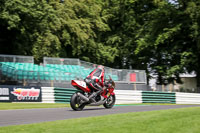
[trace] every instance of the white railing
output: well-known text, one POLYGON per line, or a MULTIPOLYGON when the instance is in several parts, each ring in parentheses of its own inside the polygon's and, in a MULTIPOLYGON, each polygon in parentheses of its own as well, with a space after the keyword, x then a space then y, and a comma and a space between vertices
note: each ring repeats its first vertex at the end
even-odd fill
POLYGON ((122 104, 137 103, 142 103, 142 91, 126 90, 115 90, 116 98, 116 104, 122 104))
POLYGON ((42 89, 42 103, 55 103, 54 92, 54 87, 44 87, 40 88, 42 89))
POLYGON ((176 92, 176 104, 200 104, 200 94, 194 93, 190 93, 176 92))

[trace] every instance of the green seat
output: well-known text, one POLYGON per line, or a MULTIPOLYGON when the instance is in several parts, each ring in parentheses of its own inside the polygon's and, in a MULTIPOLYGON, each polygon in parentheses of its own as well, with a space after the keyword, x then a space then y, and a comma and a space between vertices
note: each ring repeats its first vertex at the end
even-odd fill
POLYGON ((49 72, 46 72, 45 70, 44 75, 45 80, 50 80, 50 76, 49 72))
POLYGON ((39 75, 39 80, 44 80, 45 79, 44 72, 41 71, 37 73, 39 74, 38 77, 39 75))
POLYGON ((62 81, 66 80, 66 75, 65 74, 61 74, 61 79, 62 81))
POLYGON ((34 80, 38 80, 39 79, 39 75, 37 71, 34 71, 33 74, 33 78, 34 80))
POLYGON ((7 71, 7 75, 8 77, 12 77, 13 75, 13 69, 9 67, 8 67, 7 71))
POLYGON ((55 75, 54 72, 51 72, 50 75, 50 80, 54 80, 55 79, 55 75))
POLYGON ((28 77, 28 73, 30 72, 26 71, 22 71, 22 72, 24 79, 27 79, 28 77))
POLYGON ((69 75, 68 75, 64 78, 68 81, 72 80, 71 79, 69 75))
POLYGON ((30 72, 32 71, 28 72, 28 78, 29 80, 33 80, 34 78, 34 72, 30 72))
POLYGON ((22 71, 19 71, 19 69, 16 73, 17 75, 17 79, 21 80, 22 78, 23 80, 23 76, 22 71))
POLYGON ((57 72, 55 72, 55 80, 60 80, 60 74, 57 72))
POLYGON ((33 71, 39 71, 39 69, 37 65, 35 65, 32 67, 33 71))

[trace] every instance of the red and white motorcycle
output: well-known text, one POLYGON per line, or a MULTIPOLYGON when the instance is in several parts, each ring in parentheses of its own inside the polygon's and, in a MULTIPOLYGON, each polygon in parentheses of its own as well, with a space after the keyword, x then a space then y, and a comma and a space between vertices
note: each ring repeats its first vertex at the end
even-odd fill
POLYGON ((113 107, 115 103, 116 98, 115 97, 114 88, 115 90, 115 84, 111 77, 110 78, 106 83, 105 87, 103 88, 103 92, 99 95, 97 95, 94 99, 93 101, 89 100, 89 96, 95 91, 94 89, 90 89, 86 84, 86 82, 78 80, 72 80, 71 83, 74 87, 79 90, 78 91, 72 95, 70 102, 71 108, 76 111, 81 111, 86 105, 93 106, 98 106, 102 105, 106 108, 108 109, 113 107))

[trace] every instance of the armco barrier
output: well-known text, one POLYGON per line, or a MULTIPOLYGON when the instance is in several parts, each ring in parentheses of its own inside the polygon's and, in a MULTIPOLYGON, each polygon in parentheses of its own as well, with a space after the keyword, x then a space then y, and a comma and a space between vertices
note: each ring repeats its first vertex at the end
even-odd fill
POLYGON ((167 92, 157 92, 143 91, 142 94, 142 99, 143 103, 176 103, 176 97, 175 93, 171 92, 173 93, 167 92))
MULTIPOLYGON (((157 92, 145 91, 125 90, 115 90, 116 98, 116 104, 121 104, 140 103, 167 103, 186 104, 200 104, 200 94, 190 93, 185 93, 175 92, 177 93, 171 92, 157 92)), ((74 93, 78 90, 70 88, 62 88, 46 87, 42 87, 42 102, 45 103, 69 103, 72 95, 74 93)))
POLYGON ((63 88, 47 87, 42 87, 42 102, 45 103, 69 103, 70 101, 71 96, 77 91, 76 89, 68 88, 63 88))
POLYGON ((55 103, 54 92, 54 87, 42 87, 42 102, 45 103, 55 103))
POLYGON ((200 104, 200 94, 188 93, 186 93, 176 92, 176 104, 200 104))
POLYGON ((77 89, 65 88, 54 88, 54 92, 55 102, 58 103, 69 103, 70 101, 71 96, 77 91, 77 89))
POLYGON ((142 103, 142 91, 126 90, 116 90, 114 91, 116 95, 116 104, 121 104, 136 103, 142 103))
MULTIPOLYGON (((42 96, 43 94, 42 101, 44 103, 69 103, 70 101, 71 96, 77 91, 76 89, 68 88, 62 88, 46 87, 42 87, 42 96)), ((120 104, 137 103, 142 103, 142 91, 123 90, 115 90, 116 98, 116 104, 120 104)))

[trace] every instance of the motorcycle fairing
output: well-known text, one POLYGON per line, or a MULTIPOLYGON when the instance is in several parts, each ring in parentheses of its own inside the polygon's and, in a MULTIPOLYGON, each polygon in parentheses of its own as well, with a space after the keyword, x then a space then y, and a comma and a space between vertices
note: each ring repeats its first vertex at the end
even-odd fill
POLYGON ((77 80, 73 80, 72 79, 71 84, 78 89, 80 88, 82 90, 86 92, 91 92, 91 90, 89 89, 84 81, 77 80))
POLYGON ((114 90, 113 88, 109 88, 108 90, 110 91, 107 91, 107 89, 104 90, 101 95, 105 98, 107 98, 111 95, 115 95, 114 90))

